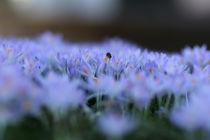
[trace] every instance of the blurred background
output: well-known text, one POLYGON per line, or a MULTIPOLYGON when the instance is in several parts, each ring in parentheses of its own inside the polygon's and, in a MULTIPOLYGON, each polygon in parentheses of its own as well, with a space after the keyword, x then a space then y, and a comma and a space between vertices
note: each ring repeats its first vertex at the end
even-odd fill
POLYGON ((179 51, 187 45, 199 45, 206 44, 210 47, 210 0, 0 0, 0 34, 4 36, 9 36, 13 35, 22 36, 34 36, 48 30, 57 33, 62 33, 65 39, 75 42, 94 41, 100 41, 105 38, 118 37, 125 39, 153 50, 166 51, 172 52, 173 51, 179 51))

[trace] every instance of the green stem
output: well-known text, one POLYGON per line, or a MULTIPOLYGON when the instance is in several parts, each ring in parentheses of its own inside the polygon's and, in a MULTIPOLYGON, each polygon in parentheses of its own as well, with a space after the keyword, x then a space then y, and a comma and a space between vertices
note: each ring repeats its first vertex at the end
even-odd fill
POLYGON ((6 126, 4 124, 0 126, 0 140, 3 140, 4 138, 4 134, 6 126))
POLYGON ((172 94, 168 94, 167 102, 166 103, 165 107, 167 111, 169 111, 170 103, 172 96, 172 94))
POLYGON ((97 92, 96 101, 97 106, 97 110, 99 110, 99 102, 100 98, 99 100, 100 95, 99 94, 101 93, 97 92))

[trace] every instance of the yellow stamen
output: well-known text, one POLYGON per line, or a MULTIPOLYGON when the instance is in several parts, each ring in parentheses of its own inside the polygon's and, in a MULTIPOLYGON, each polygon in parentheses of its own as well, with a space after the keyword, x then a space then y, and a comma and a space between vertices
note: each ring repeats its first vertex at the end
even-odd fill
POLYGON ((85 73, 88 74, 87 70, 84 68, 82 68, 85 73))
POLYGON ((9 48, 7 50, 7 55, 9 55, 10 54, 12 50, 9 48))
POLYGON ((202 64, 203 60, 203 59, 201 58, 199 59, 202 64))
POLYGON ((151 68, 149 69, 150 73, 152 73, 152 69, 151 68))
POLYGON ((117 61, 116 64, 117 67, 119 65, 119 61, 117 61))
POLYGON ((90 56, 86 55, 86 59, 87 58, 90 56))
POLYGON ((202 67, 201 70, 202 72, 204 69, 204 67, 202 67))
POLYGON ((106 57, 105 56, 104 61, 107 62, 108 58, 106 57))
POLYGON ((75 63, 77 63, 77 59, 75 59, 75 63))

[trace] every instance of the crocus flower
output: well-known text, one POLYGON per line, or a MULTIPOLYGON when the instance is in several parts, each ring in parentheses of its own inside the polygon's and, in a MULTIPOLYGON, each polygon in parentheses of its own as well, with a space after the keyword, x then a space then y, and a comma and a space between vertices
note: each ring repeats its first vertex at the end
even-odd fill
POLYGON ((208 116, 210 112, 208 104, 209 104, 210 100, 209 91, 210 91, 209 84, 208 84, 200 87, 193 92, 195 92, 193 96, 189 98, 191 99, 190 100, 187 104, 173 110, 175 111, 172 112, 171 119, 172 121, 179 126, 188 130, 192 130, 199 129, 201 128, 205 130, 210 131, 210 120, 208 116))
POLYGON ((117 114, 111 113, 107 114, 106 114, 100 117, 98 123, 101 130, 104 134, 114 137, 118 137, 122 136, 131 131, 135 128, 135 125, 136 127, 135 121, 128 117, 117 114))
POLYGON ((6 122, 10 123, 18 121, 21 117, 27 114, 29 114, 38 115, 41 107, 43 105, 44 95, 40 87, 36 85, 33 81, 24 76, 19 67, 8 65, 3 66, 5 67, 1 67, 0 74, 0 93, 1 91, 0 98, 0 110, 2 114, 0 119, 0 123, 2 122, 6 122))
POLYGON ((67 110, 68 108, 72 108, 79 107, 77 106, 83 103, 85 97, 83 91, 82 92, 79 88, 78 90, 79 81, 69 81, 68 76, 64 75, 58 75, 54 73, 49 73, 45 82, 44 85, 46 89, 46 104, 53 110, 67 110))

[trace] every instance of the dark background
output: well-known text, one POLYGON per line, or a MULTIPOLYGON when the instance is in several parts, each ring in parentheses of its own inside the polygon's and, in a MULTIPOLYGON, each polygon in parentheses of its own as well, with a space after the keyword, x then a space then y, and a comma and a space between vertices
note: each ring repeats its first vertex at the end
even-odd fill
POLYGON ((100 41, 105 38, 116 37, 120 37, 153 50, 166 51, 179 51, 187 45, 193 46, 194 45, 199 45, 206 44, 210 47, 210 14, 203 14, 193 17, 194 13, 186 14, 187 12, 179 9, 175 3, 175 0, 124 0, 120 1, 121 6, 119 14, 111 20, 106 22, 102 21, 86 21, 83 19, 79 19, 75 17, 70 17, 66 16, 65 20, 61 19, 45 20, 33 20, 33 15, 31 18, 27 18, 18 14, 7 0, 0 0, 0 34, 4 36, 9 36, 13 35, 22 36, 33 36, 41 33, 47 30, 54 32, 58 32, 63 34, 65 39, 76 42, 91 41, 100 41))

